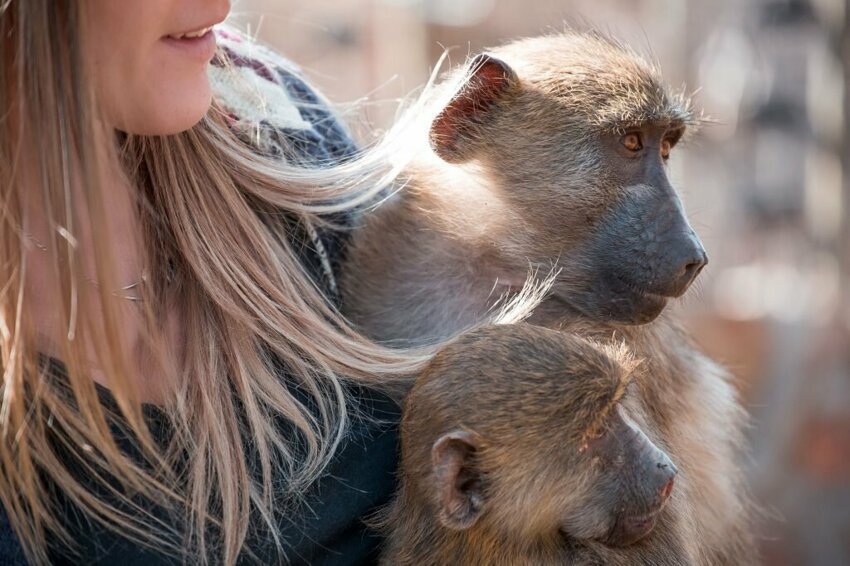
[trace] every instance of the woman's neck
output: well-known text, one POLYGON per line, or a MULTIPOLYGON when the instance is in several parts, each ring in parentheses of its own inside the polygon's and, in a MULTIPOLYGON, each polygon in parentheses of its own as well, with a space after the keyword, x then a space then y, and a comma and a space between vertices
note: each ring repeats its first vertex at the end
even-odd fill
MULTIPOLYGON (((144 263, 140 252, 142 233, 133 190, 126 178, 116 167, 113 172, 103 175, 101 194, 92 199, 85 194, 82 182, 71 182, 70 201, 73 205, 72 226, 63 218, 50 219, 44 193, 39 187, 38 162, 34 156, 22 156, 23 189, 23 231, 26 268, 25 291, 25 311, 28 315, 38 351, 59 359, 64 358, 63 344, 74 337, 81 317, 99 317, 102 309, 98 287, 104 287, 115 300, 111 305, 117 314, 120 330, 118 338, 131 370, 142 375, 147 357, 142 339, 143 317, 138 305, 125 297, 137 290, 123 288, 139 282, 144 272, 144 263), (79 312, 69 320, 62 305, 52 259, 66 245, 72 250, 73 260, 81 270, 80 292, 86 293, 86 312, 79 312), (98 274, 95 248, 98 243, 103 247, 107 259, 112 265, 112 282, 102 281, 98 274), (100 197, 105 218, 95 218, 87 203, 100 197)), ((96 361, 98 357, 89 335, 83 337, 85 344, 85 356, 91 367, 90 376, 97 382, 109 388, 109 380, 96 361)), ((148 379, 135 379, 141 400, 156 401, 158 388, 148 379)))

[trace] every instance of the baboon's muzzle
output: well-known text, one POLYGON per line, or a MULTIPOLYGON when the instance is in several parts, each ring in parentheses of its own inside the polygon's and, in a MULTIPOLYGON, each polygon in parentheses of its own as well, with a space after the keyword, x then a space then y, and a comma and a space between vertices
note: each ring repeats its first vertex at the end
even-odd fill
POLYGON ((673 188, 665 180, 655 185, 640 185, 629 189, 617 205, 598 222, 593 234, 582 250, 583 263, 590 266, 591 276, 587 290, 572 298, 572 302, 584 313, 596 318, 629 324, 648 323, 660 314, 669 299, 684 294, 708 262, 707 254, 700 240, 688 222, 681 203, 673 188))
POLYGON ((677 473, 677 468, 665 453, 657 447, 637 428, 621 419, 615 419, 615 431, 623 456, 623 464, 618 472, 622 477, 623 481, 617 518, 606 542, 614 546, 624 546, 629 545, 645 537, 653 530, 659 515, 672 491, 677 473))

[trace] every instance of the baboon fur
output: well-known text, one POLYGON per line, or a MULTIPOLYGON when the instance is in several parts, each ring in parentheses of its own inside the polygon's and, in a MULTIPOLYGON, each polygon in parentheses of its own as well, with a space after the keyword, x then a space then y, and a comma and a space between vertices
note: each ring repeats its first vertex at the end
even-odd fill
MULTIPOLYGON (((417 343, 445 338, 481 320, 501 295, 523 286, 530 269, 544 274, 555 268, 559 273, 552 295, 570 297, 570 305, 603 321, 612 319, 608 307, 617 301, 616 295, 601 306, 587 305, 600 291, 591 269, 600 259, 586 253, 597 223, 621 199, 626 181, 620 169, 611 166, 600 140, 602 134, 616 133, 638 124, 651 123, 682 131, 698 122, 687 98, 670 93, 661 81, 658 70, 626 48, 597 34, 569 33, 560 35, 522 40, 491 51, 493 55, 510 64, 518 76, 486 116, 469 120, 461 137, 438 155, 442 132, 433 130, 420 136, 423 145, 400 182, 406 186, 372 213, 363 215, 363 224, 354 232, 342 278, 344 312, 367 334, 380 341, 417 343)), ((627 270, 638 272, 648 263, 647 255, 660 247, 652 234, 635 225, 635 237, 619 244, 628 246, 627 270)), ((456 89, 468 73, 463 71, 446 80, 448 90, 456 89)), ((434 118, 439 118, 444 95, 438 95, 434 118)))
MULTIPOLYGON (((454 343, 443 350, 416 382, 405 406, 402 428, 402 486, 384 526, 388 536, 384 564, 489 564, 744 565, 757 563, 750 527, 750 503, 737 465, 746 415, 737 402, 727 374, 693 347, 679 328, 667 319, 642 327, 610 327, 585 321, 561 322, 555 331, 529 325, 511 325, 487 328, 462 335, 457 341, 468 350, 460 352, 454 343), (548 435, 530 432, 558 392, 551 389, 558 384, 543 377, 564 374, 565 359, 589 342, 606 350, 617 366, 601 364, 588 370, 603 380, 635 370, 626 402, 630 415, 648 436, 668 454, 679 471, 671 498, 651 536, 627 548, 610 548, 598 543, 564 545, 561 539, 549 539, 549 544, 523 546, 503 534, 497 537, 490 531, 466 533, 438 528, 431 520, 432 508, 421 492, 410 490, 412 483, 422 485, 430 467, 420 453, 450 417, 472 431, 486 430, 493 441, 522 446, 505 457, 514 459, 512 485, 518 492, 525 483, 532 492, 539 483, 529 463, 540 462, 564 444, 577 442, 555 426, 548 435), (469 354, 469 343, 477 343, 478 351, 469 354)), ((599 404, 596 397, 577 407, 573 405, 564 422, 594 422, 590 415, 599 404)), ((499 517, 505 529, 535 523, 519 510, 499 517)), ((491 498, 511 501, 512 495, 498 493, 491 498)), ((597 383, 587 382, 589 390, 605 390, 597 383)), ((540 540, 530 533, 525 542, 540 540)), ((554 506, 560 500, 552 494, 554 506)))
MULTIPOLYGON (((465 334, 441 351, 420 376, 407 399, 401 431, 402 471, 399 493, 381 521, 390 535, 381 563, 389 565, 477 565, 648 564, 677 566, 692 563, 686 528, 687 500, 674 488, 651 533, 628 547, 612 548, 597 540, 566 536, 563 525, 569 521, 592 522, 608 518, 630 494, 629 488, 609 502, 613 507, 602 509, 587 494, 598 488, 599 472, 627 474, 633 462, 611 462, 588 451, 588 438, 600 437, 616 407, 622 405, 630 418, 655 444, 659 444, 652 417, 633 394, 640 382, 650 378, 623 344, 602 344, 577 335, 523 324, 485 327, 465 334), (475 437, 476 449, 469 459, 480 479, 481 513, 469 527, 455 528, 441 520, 444 505, 437 496, 440 481, 432 445, 439 437, 459 430, 475 437)), ((472 481, 468 471, 464 481, 472 481)))
MULTIPOLYGON (((529 322, 577 334, 604 344, 624 343, 643 362, 648 378, 638 381, 636 394, 648 425, 680 470, 674 496, 679 502, 678 530, 684 551, 694 564, 750 564, 755 562, 748 501, 738 465, 745 417, 727 373, 700 352, 664 309, 668 299, 685 291, 659 293, 651 288, 669 251, 664 230, 670 218, 678 222, 677 234, 690 231, 677 197, 659 164, 645 179, 644 172, 614 164, 610 140, 635 126, 672 135, 671 146, 699 121, 686 98, 666 89, 656 68, 629 49, 596 33, 569 33, 517 41, 487 53, 508 65, 502 91, 485 106, 472 102, 472 117, 459 128, 443 128, 440 121, 453 118, 451 111, 435 109, 429 143, 407 171, 404 188, 366 218, 353 235, 341 285, 345 312, 365 333, 388 343, 426 343, 456 335, 485 319, 497 297, 520 289, 530 269, 557 273, 549 296, 539 307, 529 322), (623 213, 622 203, 654 192, 664 196, 651 214, 633 217, 623 213), (613 269, 617 277, 602 277, 613 269)), ((447 82, 463 105, 463 82, 475 79, 474 68, 447 82)), ((517 399, 527 394, 517 383, 517 399)), ((415 501, 405 511, 418 514, 415 501)))

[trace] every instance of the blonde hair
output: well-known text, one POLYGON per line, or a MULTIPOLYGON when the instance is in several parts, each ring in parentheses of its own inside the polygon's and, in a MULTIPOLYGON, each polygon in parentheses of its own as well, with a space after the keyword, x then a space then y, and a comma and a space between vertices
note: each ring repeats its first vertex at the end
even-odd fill
POLYGON ((116 136, 101 125, 83 57, 83 2, 46 0, 0 0, 0 108, 9 113, 0 119, 0 263, 3 269, 0 284, 0 500, 30 560, 46 562, 48 537, 72 544, 50 496, 52 484, 91 519, 142 544, 173 550, 192 560, 234 563, 244 548, 250 512, 258 512, 275 538, 274 518, 289 501, 281 501, 272 484, 282 473, 293 501, 318 477, 342 439, 351 408, 344 383, 350 381, 391 389, 418 371, 430 357, 431 349, 395 351, 376 345, 354 332, 319 290, 299 260, 285 225, 274 217, 283 209, 301 224, 321 225, 320 215, 354 208, 370 201, 397 175, 405 159, 390 160, 394 133, 356 158, 334 166, 305 168, 258 156, 235 137, 215 105, 202 122, 185 133, 164 137, 116 136), (126 309, 109 290, 118 288, 114 255, 107 243, 106 172, 118 165, 137 193, 148 279, 139 304, 152 368, 170 388, 161 408, 173 429, 164 447, 153 437, 121 334, 126 309), (58 298, 68 338, 59 345, 63 376, 33 346, 35 329, 27 311, 27 276, 24 177, 43 203, 51 235, 42 245, 50 260, 49 293, 58 298), (85 210, 90 222, 98 286, 87 285, 79 258, 79 210, 85 210), (184 334, 182 354, 176 359, 161 337, 164 314, 179 304, 184 334), (102 371, 115 403, 105 403, 89 373, 94 362, 102 371), (177 513, 178 526, 164 523, 150 511, 151 502, 177 513), (39 155, 34 171, 22 162, 22 155, 39 155), (209 526, 220 529, 220 540, 208 540, 209 526), (130 451, 116 437, 130 439, 130 451))
MULTIPOLYGON (((347 383, 369 385, 399 396, 431 358, 437 346, 393 351, 357 334, 328 301, 297 256, 294 237, 280 213, 305 226, 330 228, 324 216, 374 203, 380 192, 395 182, 425 136, 423 130, 464 79, 462 72, 435 91, 426 90, 375 145, 345 162, 309 168, 263 157, 235 136, 217 103, 193 129, 169 137, 118 136, 102 124, 83 52, 85 2, 46 0, 0 0, 0 106, 7 114, 0 117, 0 473, 0 502, 32 562, 46 562, 48 538, 73 546, 51 493, 56 491, 95 522, 137 542, 199 562, 234 563, 243 553, 252 515, 260 515, 266 533, 283 553, 275 522, 324 470, 342 440, 355 404, 347 393, 347 383), (36 243, 49 258, 48 294, 57 298, 66 336, 57 347, 61 368, 34 348, 36 329, 28 311, 27 262, 27 191, 36 191, 49 227, 47 242, 36 243), (109 290, 118 289, 114 254, 108 243, 106 197, 108 172, 118 171, 131 189, 144 236, 139 251, 148 275, 135 310, 109 290), (157 409, 140 402, 138 352, 127 352, 122 329, 128 317, 141 317, 146 370, 168 386, 157 409), (176 347, 163 339, 167 312, 179 309, 183 335, 176 347), (97 285, 91 285, 79 258, 83 245, 91 245, 97 285), (98 389, 90 372, 98 367, 110 393, 98 389), (164 413, 168 435, 150 430, 164 413), (154 505, 165 509, 174 523, 151 512, 154 505), (80 227, 90 231, 90 238, 78 239, 80 227), (33 166, 22 159, 37 154, 33 166)), ((511 323, 527 316, 549 284, 529 285, 492 314, 492 322, 511 323)))

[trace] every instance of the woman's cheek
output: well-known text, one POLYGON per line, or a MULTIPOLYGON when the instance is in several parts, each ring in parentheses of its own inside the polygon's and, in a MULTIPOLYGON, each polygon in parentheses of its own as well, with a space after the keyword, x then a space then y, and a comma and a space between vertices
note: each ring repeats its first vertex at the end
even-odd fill
POLYGON ((111 106, 114 110, 113 124, 116 128, 129 133, 144 135, 164 135, 173 134, 189 129, 201 120, 208 110, 211 102, 211 88, 207 72, 207 64, 188 64, 184 61, 167 53, 157 53, 151 60, 148 73, 136 80, 136 88, 130 89, 122 84, 115 84, 112 95, 115 99, 111 106))
POLYGON ((211 98, 211 89, 207 73, 208 64, 214 53, 215 41, 212 33, 202 41, 176 41, 167 35, 200 22, 219 18, 214 14, 204 14, 205 10, 191 11, 188 16, 174 15, 181 3, 174 0, 154 0, 118 2, 111 0, 89 0, 87 15, 87 56, 91 57, 96 98, 109 125, 119 130, 140 135, 167 135, 187 130, 200 121, 209 109, 211 98))

